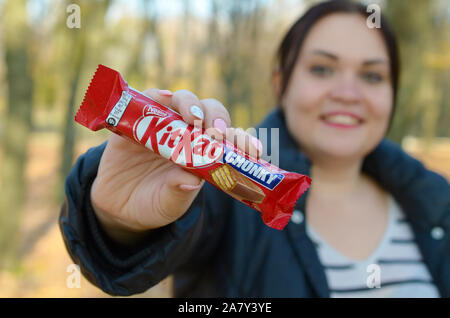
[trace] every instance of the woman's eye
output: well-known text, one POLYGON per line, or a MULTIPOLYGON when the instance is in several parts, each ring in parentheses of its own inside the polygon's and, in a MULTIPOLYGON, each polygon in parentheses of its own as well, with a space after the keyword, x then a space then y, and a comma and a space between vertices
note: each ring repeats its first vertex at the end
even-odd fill
POLYGON ((330 67, 323 65, 315 65, 310 67, 310 72, 315 75, 322 77, 325 77, 330 75, 334 72, 333 71, 330 67))
POLYGON ((376 72, 366 72, 361 74, 362 78, 369 83, 373 83, 373 84, 381 82, 383 80, 383 76, 380 74, 376 72))

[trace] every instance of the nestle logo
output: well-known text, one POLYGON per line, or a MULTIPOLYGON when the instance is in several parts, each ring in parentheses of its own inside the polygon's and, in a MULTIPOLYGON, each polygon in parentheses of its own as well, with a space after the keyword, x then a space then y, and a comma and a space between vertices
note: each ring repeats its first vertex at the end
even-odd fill
POLYGON ((169 114, 158 108, 152 106, 152 105, 149 104, 144 107, 144 116, 154 115, 155 116, 161 117, 165 117, 169 116, 169 114))

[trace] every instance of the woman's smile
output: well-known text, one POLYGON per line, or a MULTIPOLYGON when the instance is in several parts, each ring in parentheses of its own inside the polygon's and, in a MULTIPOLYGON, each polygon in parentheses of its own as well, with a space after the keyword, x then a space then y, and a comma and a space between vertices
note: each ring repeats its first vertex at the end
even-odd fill
POLYGON ((320 115, 320 121, 329 126, 334 127, 340 129, 353 129, 361 127, 365 121, 358 115, 350 112, 342 111, 334 111, 330 112, 320 115))

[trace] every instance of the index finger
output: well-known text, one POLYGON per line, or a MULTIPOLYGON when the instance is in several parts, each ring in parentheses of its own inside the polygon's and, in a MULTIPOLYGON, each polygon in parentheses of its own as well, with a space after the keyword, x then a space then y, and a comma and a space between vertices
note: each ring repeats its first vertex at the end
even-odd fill
POLYGON ((196 121, 200 120, 202 126, 205 110, 203 105, 200 101, 196 95, 189 91, 185 90, 179 90, 173 93, 167 90, 161 90, 154 88, 144 91, 144 95, 145 94, 157 102, 179 113, 187 124, 194 125, 199 125, 196 121))
POLYGON ((142 93, 146 95, 158 103, 161 104, 178 112, 178 110, 172 105, 172 101, 173 93, 169 90, 164 90, 156 88, 151 88, 144 91, 142 93))

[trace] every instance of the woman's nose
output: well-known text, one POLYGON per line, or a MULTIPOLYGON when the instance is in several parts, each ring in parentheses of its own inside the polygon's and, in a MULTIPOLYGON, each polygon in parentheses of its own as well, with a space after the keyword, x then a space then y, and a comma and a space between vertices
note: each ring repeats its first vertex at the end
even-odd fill
POLYGON ((346 74, 339 80, 334 87, 331 92, 331 98, 342 103, 347 104, 352 104, 359 103, 362 97, 360 89, 358 86, 357 80, 355 76, 351 74, 346 74))

